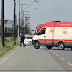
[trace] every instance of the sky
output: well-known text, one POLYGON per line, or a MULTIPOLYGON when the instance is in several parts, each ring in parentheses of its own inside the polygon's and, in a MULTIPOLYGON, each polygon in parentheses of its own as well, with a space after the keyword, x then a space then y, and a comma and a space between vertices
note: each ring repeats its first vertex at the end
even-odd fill
MULTIPOLYGON (((55 20, 54 21, 58 20, 61 21, 70 21, 71 23, 72 19, 72 0, 39 0, 39 2, 34 2, 34 0, 21 0, 21 2, 20 0, 21 4, 28 4, 29 5, 24 5, 23 8, 24 9, 26 10, 24 11, 28 11, 30 12, 25 14, 28 14, 30 17, 30 27, 31 29, 35 29, 35 27, 39 24, 44 24, 46 22, 55 20), (34 3, 26 9, 25 8, 32 3, 33 1, 34 3), (35 8, 37 9, 34 9, 35 8)), ((5 0, 5 16, 4 14, 5 18, 6 19, 13 20, 13 12, 14 8, 13 10, 14 6, 14 5, 13 1, 15 0, 5 0)), ((17 18, 18 20, 19 10, 19 0, 16 0, 16 12, 17 18)), ((1 17, 1 0, 0 1, 0 19, 1 17)))

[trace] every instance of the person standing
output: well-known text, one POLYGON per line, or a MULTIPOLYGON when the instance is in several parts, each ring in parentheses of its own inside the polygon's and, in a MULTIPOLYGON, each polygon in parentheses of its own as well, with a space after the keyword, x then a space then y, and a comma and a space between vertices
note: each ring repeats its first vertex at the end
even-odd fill
POLYGON ((25 38, 21 32, 20 37, 20 46, 21 48, 23 44, 23 48, 25 45, 24 44, 24 40, 25 38))

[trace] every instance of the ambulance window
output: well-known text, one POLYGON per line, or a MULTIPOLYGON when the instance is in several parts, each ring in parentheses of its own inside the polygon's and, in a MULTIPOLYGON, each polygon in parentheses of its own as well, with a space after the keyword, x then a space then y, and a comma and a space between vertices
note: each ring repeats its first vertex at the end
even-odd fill
POLYGON ((40 30, 37 30, 37 34, 38 32, 40 30))
POLYGON ((46 28, 42 28, 44 29, 41 29, 41 34, 45 34, 45 32, 46 28))

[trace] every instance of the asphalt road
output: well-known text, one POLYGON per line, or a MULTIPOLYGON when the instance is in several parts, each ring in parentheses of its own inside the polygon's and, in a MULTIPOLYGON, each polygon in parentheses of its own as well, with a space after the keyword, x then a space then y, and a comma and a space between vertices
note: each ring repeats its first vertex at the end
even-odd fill
POLYGON ((32 46, 25 46, 27 47, 22 48, 24 47, 19 48, 21 47, 18 47, 10 51, 4 56, 1 58, 0 59, 0 72, 72 72, 71 68, 72 70, 72 64, 71 66, 72 61, 72 57, 71 54, 72 56, 72 51, 68 50, 63 51, 56 49, 49 50, 45 48, 47 47, 44 47, 44 46, 39 49, 34 49, 34 47, 32 46), (63 59, 64 57, 64 61, 63 59))
POLYGON ((59 64, 67 70, 71 70, 72 72, 72 52, 71 48, 65 48, 65 50, 60 50, 57 48, 53 48, 50 50, 46 49, 46 47, 43 47, 46 51, 47 52, 56 60, 59 64))

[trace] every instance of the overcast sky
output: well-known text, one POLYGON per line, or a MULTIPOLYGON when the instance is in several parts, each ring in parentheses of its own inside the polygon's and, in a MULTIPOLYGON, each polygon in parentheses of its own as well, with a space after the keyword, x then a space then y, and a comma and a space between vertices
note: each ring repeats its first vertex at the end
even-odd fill
MULTIPOLYGON (((44 24, 46 22, 55 20, 66 21, 72 21, 72 0, 39 0, 39 2, 38 3, 34 3, 29 7, 25 10, 27 11, 31 11, 28 13, 30 16, 30 23, 31 21, 30 25, 31 29, 33 29, 37 26, 36 25, 40 24, 44 24), (37 8, 38 9, 33 9, 33 8, 37 8)), ((7 19, 13 20, 13 8, 14 6, 13 3, 14 5, 13 1, 15 0, 5 0, 5 15, 4 15, 6 20, 7 19)), ((34 0, 21 0, 21 3, 25 4, 29 4, 28 5, 32 3, 34 0)), ((18 13, 19 5, 18 7, 19 3, 19 0, 16 0, 17 7, 16 8, 16 12, 18 18, 18 13)), ((1 0, 0 1, 0 19, 1 17, 1 0)), ((26 5, 25 5, 24 8, 28 6, 26 5)))

